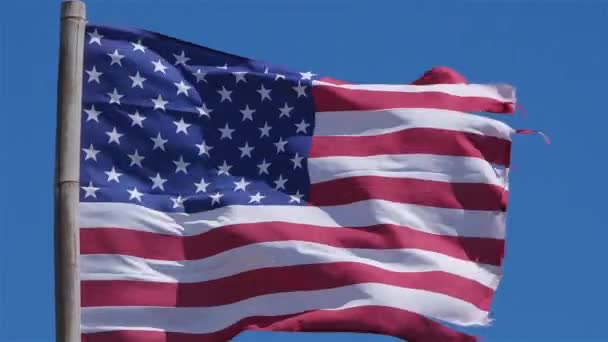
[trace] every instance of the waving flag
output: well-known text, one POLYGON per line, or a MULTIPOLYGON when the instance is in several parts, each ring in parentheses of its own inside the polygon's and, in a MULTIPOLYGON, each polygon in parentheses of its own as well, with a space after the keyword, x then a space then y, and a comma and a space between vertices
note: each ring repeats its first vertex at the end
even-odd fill
POLYGON ((511 113, 515 96, 511 86, 466 84, 446 71, 432 71, 413 85, 350 84, 323 78, 312 72, 297 72, 213 50, 151 32, 89 25, 86 38, 82 134, 80 227, 81 232, 82 330, 84 342, 142 341, 226 341, 243 330, 373 332, 416 341, 470 340, 474 338, 446 327, 442 323, 462 326, 487 325, 490 301, 500 278, 504 246, 507 181, 512 129, 501 122, 466 112, 511 113))

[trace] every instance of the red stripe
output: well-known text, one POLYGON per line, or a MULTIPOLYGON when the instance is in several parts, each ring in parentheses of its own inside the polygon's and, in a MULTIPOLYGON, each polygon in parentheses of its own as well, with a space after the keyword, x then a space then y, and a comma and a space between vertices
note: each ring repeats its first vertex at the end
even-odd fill
POLYGON ((191 260, 202 259, 235 248, 255 243, 292 240, 313 242, 343 248, 392 249, 405 248, 413 248, 436 252, 460 259, 494 265, 501 265, 504 253, 504 239, 446 236, 427 233, 405 227, 388 224, 357 228, 331 228, 308 225, 277 222, 256 223, 221 227, 198 235, 181 237, 117 228, 89 228, 80 230, 81 254, 120 254, 160 260, 191 260))
POLYGON ((336 111, 375 110, 397 108, 432 108, 468 112, 513 113, 512 103, 484 97, 467 97, 452 95, 445 93, 432 91, 416 92, 377 91, 357 89, 349 89, 333 86, 314 85, 313 90, 313 98, 317 112, 336 111))
POLYGON ((329 77, 323 77, 319 79, 319 81, 332 84, 339 85, 347 84, 351 84, 351 83, 346 81, 334 79, 329 77))
POLYGON ((245 330, 256 330, 302 332, 352 332, 373 333, 394 336, 412 342, 447 341, 454 342, 462 342, 477 341, 474 337, 451 329, 425 317, 408 311, 392 308, 376 306, 367 306, 346 309, 326 311, 310 311, 292 315, 257 317, 248 317, 229 327, 218 332, 207 334, 195 334, 138 330, 91 333, 82 335, 82 342, 225 342, 245 330))
POLYGON ((440 84, 466 84, 467 80, 460 74, 454 70, 448 67, 442 66, 437 66, 423 73, 425 74, 411 84, 417 85, 440 84))
POLYGON ((360 263, 342 262, 326 264, 311 264, 258 269, 215 280, 193 283, 169 283, 117 280, 81 281, 81 298, 83 307, 102 306, 143 306, 200 307, 225 305, 258 296, 276 293, 322 290, 364 283, 378 283, 407 288, 424 290, 443 294, 469 302, 483 310, 488 310, 494 291, 478 282, 443 272, 395 272, 360 263))
POLYGON ((363 156, 397 154, 430 154, 473 157, 484 159, 491 163, 508 166, 510 162, 510 155, 511 141, 500 138, 456 131, 428 128, 414 128, 380 135, 368 136, 314 136, 309 157, 313 158, 335 156, 363 156))
POLYGON ((415 204, 435 207, 470 210, 496 210, 505 211, 506 205, 505 189, 500 186, 480 183, 453 183, 407 178, 394 178, 374 176, 358 176, 328 181, 311 185, 310 196, 311 205, 321 206, 342 205, 364 200, 379 199, 403 203, 415 204))

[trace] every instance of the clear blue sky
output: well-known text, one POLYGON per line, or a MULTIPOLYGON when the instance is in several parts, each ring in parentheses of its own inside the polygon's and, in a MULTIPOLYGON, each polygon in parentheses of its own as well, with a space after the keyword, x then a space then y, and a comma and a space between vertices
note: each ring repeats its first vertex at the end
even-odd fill
MULTIPOLYGON (((88 0, 88 17, 93 22, 144 28, 241 55, 351 81, 398 83, 410 82, 431 66, 446 65, 455 68, 473 82, 503 81, 517 85, 520 102, 529 114, 507 119, 515 127, 542 129, 552 137, 553 145, 545 146, 539 136, 516 136, 508 224, 508 238, 505 274, 492 309, 495 322, 491 328, 468 330, 485 337, 485 341, 607 341, 608 274, 607 257, 608 226, 605 213, 607 184, 604 180, 608 163, 606 128, 608 124, 608 1, 563 1, 504 1, 258 0, 222 1, 192 0, 88 0)), ((53 309, 53 177, 59 0, 3 0, 0 5, 0 191, 0 341, 53 341, 53 309)), ((391 341, 386 337, 340 334, 284 334, 246 333, 235 340, 241 342, 268 341, 391 341)))

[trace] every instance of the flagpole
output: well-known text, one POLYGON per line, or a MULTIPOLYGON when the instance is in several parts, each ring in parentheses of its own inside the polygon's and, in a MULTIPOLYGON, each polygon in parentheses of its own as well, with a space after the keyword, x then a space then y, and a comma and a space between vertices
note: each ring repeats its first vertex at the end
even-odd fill
POLYGON ((80 137, 84 38, 85 32, 85 4, 79 1, 64 1, 61 5, 61 14, 57 111, 55 186, 55 280, 56 342, 77 342, 81 341, 80 326, 80 290, 79 267, 79 226, 78 222, 80 137))

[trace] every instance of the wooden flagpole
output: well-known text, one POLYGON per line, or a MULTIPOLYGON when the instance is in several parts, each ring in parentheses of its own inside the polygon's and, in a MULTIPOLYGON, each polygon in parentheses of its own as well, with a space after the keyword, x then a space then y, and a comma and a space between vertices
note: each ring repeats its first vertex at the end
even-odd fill
POLYGON ((55 274, 56 342, 77 342, 81 341, 80 326, 80 289, 79 266, 79 226, 78 222, 80 142, 82 95, 83 61, 85 26, 85 4, 79 1, 64 1, 61 5, 61 16, 57 113, 55 183, 55 274))

